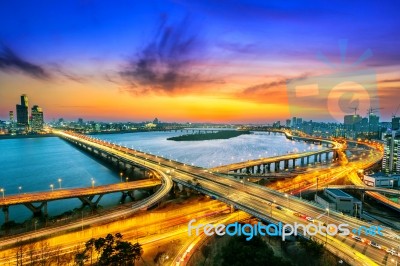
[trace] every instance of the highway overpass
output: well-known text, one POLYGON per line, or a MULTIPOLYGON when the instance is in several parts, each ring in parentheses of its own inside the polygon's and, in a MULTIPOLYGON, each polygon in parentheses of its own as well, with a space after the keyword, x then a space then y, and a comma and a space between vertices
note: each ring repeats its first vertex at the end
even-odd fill
POLYGON ((342 148, 340 144, 333 141, 309 137, 293 136, 288 131, 274 130, 266 132, 285 135, 287 139, 298 141, 303 141, 308 143, 319 144, 327 148, 308 152, 288 154, 277 156, 245 161, 216 167, 209 169, 213 172, 231 174, 239 174, 243 173, 248 174, 265 174, 273 172, 276 173, 285 170, 294 169, 298 166, 301 167, 309 165, 312 163, 318 163, 334 161, 338 159, 338 151, 342 148))
POLYGON ((73 198, 77 198, 81 200, 83 206, 87 205, 92 208, 96 208, 103 195, 111 193, 121 192, 126 196, 133 198, 133 190, 142 189, 155 187, 161 184, 161 177, 157 173, 155 178, 143 180, 106 185, 83 188, 59 189, 53 189, 49 191, 41 192, 24 193, 22 194, 7 195, 0 200, 0 207, 3 211, 5 216, 5 222, 8 222, 9 217, 9 207, 13 205, 24 205, 35 214, 43 213, 47 217, 47 206, 48 202, 57 200, 73 198), (35 207, 34 203, 40 203, 35 207))
MULTIPOLYGON (((102 140, 69 132, 55 131, 60 137, 70 142, 83 147, 89 152, 106 154, 132 163, 165 173, 166 180, 171 179, 175 182, 192 188, 244 211, 266 222, 276 223, 280 221, 284 223, 292 224, 296 222, 306 225, 310 223, 292 214, 295 212, 301 212, 308 216, 321 219, 328 224, 336 224, 347 223, 351 229, 357 229, 363 226, 367 228, 371 226, 367 223, 331 210, 326 210, 319 205, 301 199, 250 183, 242 183, 232 178, 222 176, 200 167, 193 166, 121 146, 102 140), (278 206, 283 206, 282 211, 271 211, 278 206)), ((325 234, 317 234, 313 238, 320 242, 326 243, 326 247, 340 256, 344 260, 353 265, 379 265, 388 258, 385 252, 363 245, 358 245, 351 237, 341 236, 329 236, 325 234)), ((398 247, 400 243, 399 239, 388 238, 385 231, 383 236, 379 235, 368 236, 368 241, 374 241, 384 247, 398 247)))

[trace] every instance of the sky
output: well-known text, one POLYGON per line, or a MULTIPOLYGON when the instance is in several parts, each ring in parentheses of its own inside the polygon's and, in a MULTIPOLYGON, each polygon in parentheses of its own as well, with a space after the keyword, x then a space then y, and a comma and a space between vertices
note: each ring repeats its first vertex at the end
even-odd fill
POLYGON ((47 121, 60 118, 111 121, 149 121, 157 117, 163 122, 267 123, 296 116, 315 121, 339 121, 343 115, 353 113, 355 107, 360 115, 365 116, 368 108, 376 108, 384 121, 389 120, 399 104, 400 72, 400 41, 398 12, 400 5, 398 1, 292 1, 208 1, 90 1, 0 1, 0 119, 7 119, 9 111, 14 110, 21 94, 28 94, 30 107, 35 104, 42 107, 47 121))

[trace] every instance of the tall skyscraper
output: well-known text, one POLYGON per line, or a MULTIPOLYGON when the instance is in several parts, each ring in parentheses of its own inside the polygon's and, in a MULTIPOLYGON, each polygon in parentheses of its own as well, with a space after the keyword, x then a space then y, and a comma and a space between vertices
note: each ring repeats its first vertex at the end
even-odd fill
POLYGON ((19 126, 22 126, 29 127, 29 114, 28 103, 28 99, 27 95, 23 94, 22 96, 21 94, 21 104, 17 104, 16 106, 17 116, 17 122, 19 126))
POLYGON ((363 119, 358 115, 345 115, 344 118, 344 124, 345 128, 352 129, 354 129, 354 125, 360 122, 363 119))
POLYGON ((295 116, 294 118, 293 116, 291 126, 293 128, 295 128, 297 124, 297 120, 295 116))
POLYGON ((392 117, 392 130, 400 130, 400 117, 392 117))
POLYGON ((382 167, 383 171, 387 174, 400 174, 400 132, 393 130, 390 134, 386 135, 385 140, 384 154, 382 163, 382 167))
POLYGON ((369 116, 369 132, 378 132, 379 130, 379 116, 376 115, 372 113, 369 116))
POLYGON ((14 122, 14 112, 13 111, 9 111, 9 122, 12 123, 14 122))
POLYGON ((43 117, 43 113, 42 108, 36 105, 35 104, 32 108, 32 110, 31 115, 32 113, 31 127, 32 131, 39 131, 43 129, 44 121, 43 117))

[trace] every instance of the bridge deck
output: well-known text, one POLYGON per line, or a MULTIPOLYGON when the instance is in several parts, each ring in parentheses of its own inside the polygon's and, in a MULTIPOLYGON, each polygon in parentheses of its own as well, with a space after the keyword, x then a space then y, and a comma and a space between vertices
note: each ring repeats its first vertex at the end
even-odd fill
POLYGON ((330 152, 334 149, 330 148, 327 149, 309 152, 300 153, 292 154, 287 154, 279 156, 270 157, 257 159, 248 161, 235 163, 227 165, 220 166, 212 168, 209 170, 216 172, 226 172, 230 171, 264 164, 273 163, 280 161, 288 160, 297 159, 304 157, 311 156, 318 154, 328 152, 330 152))
POLYGON ((61 189, 54 189, 54 191, 42 192, 27 193, 21 194, 9 195, 0 200, 0 206, 5 206, 28 203, 59 200, 62 199, 73 198, 105 194, 116 192, 128 191, 136 189, 145 188, 149 188, 161 184, 161 180, 155 178, 153 179, 149 179, 106 185, 83 188, 61 189))
POLYGON ((400 196, 400 190, 392 189, 388 188, 376 187, 363 186, 351 185, 329 185, 328 188, 347 189, 351 189, 365 191, 370 191, 384 193, 392 195, 396 195, 400 196))

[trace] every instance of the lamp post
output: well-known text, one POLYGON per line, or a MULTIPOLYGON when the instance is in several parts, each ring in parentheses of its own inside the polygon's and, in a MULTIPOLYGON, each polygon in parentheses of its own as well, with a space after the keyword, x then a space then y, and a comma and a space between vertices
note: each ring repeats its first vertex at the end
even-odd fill
POLYGON ((5 191, 4 187, 3 189, 2 187, 0 191, 2 192, 2 197, 4 200, 5 194, 4 196, 5 191))
POLYGON ((22 186, 19 186, 18 189, 20 194, 21 194, 22 186))
POLYGON ((122 184, 122 178, 123 174, 124 173, 120 172, 120 181, 122 184))
POLYGON ((126 182, 128 182, 129 178, 127 176, 126 178, 126 182))
MULTIPOLYGON (((272 219, 272 205, 273 205, 271 201, 270 210, 270 216, 272 219)), ((275 205, 276 201, 276 200, 273 201, 275 205)))
POLYGON ((59 185, 60 190, 61 189, 61 185, 62 179, 60 178, 58 179, 59 185))
POLYGON ((91 180, 92 188, 94 188, 95 180, 92 178, 91 180))
POLYGON ((330 209, 328 208, 326 208, 327 214, 328 214, 326 220, 326 224, 328 224, 329 215, 330 209))
POLYGON ((54 190, 54 185, 52 184, 50 184, 50 187, 53 193, 54 190))

